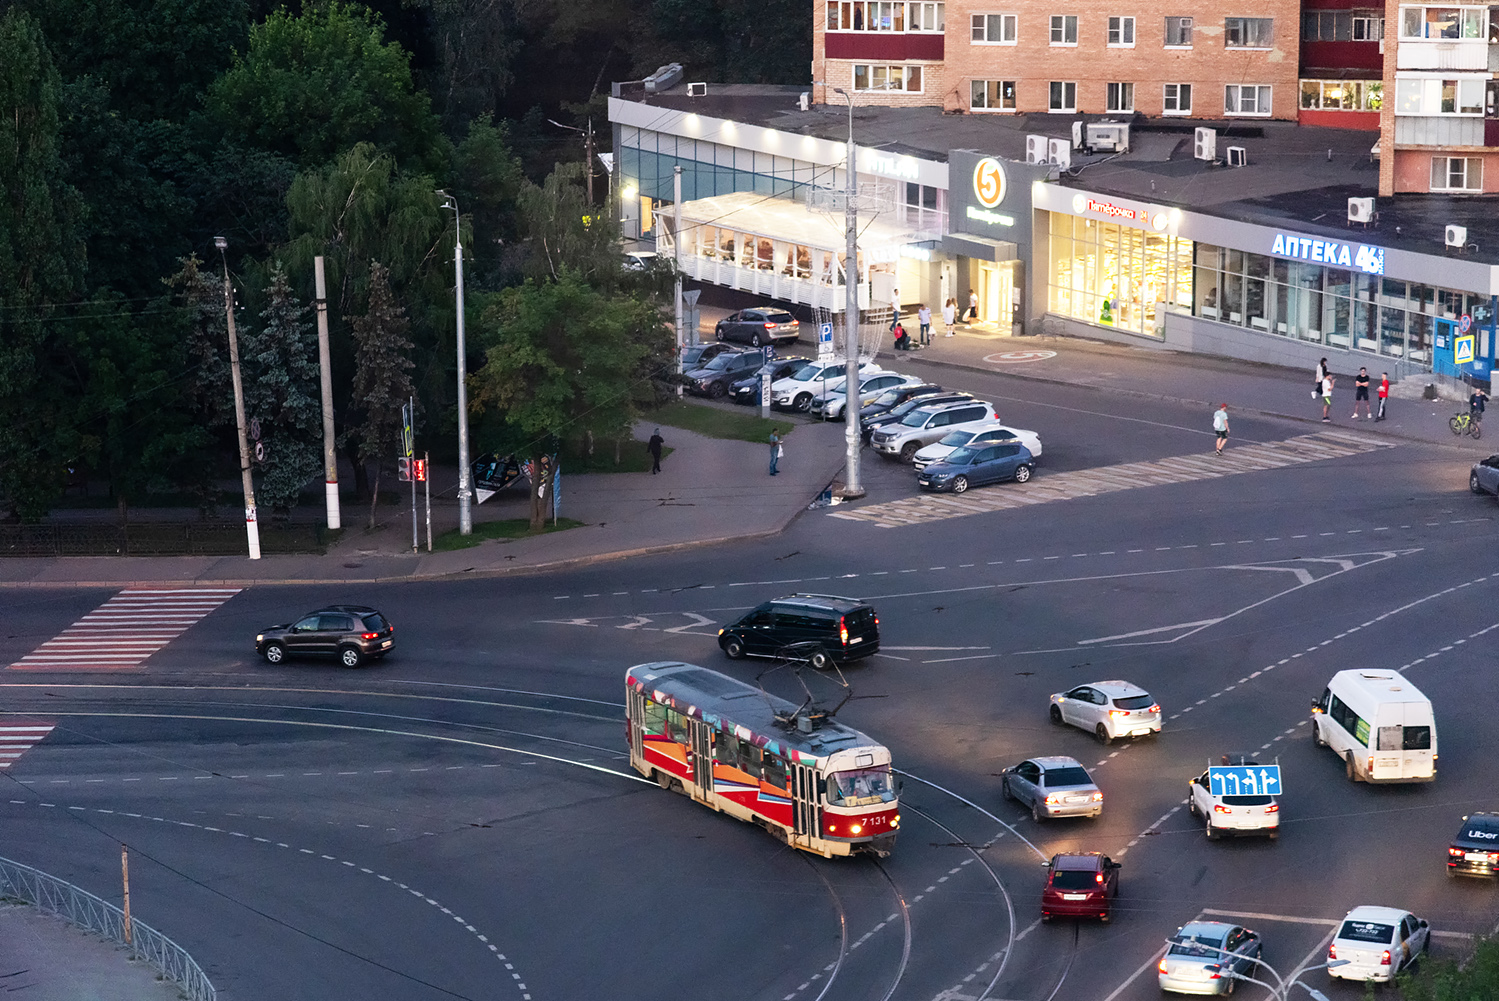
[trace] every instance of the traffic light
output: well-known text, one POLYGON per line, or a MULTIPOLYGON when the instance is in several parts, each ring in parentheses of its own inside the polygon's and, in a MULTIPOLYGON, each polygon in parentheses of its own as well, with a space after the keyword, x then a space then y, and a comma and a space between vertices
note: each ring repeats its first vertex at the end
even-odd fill
POLYGON ((427 461, 424 459, 411 459, 411 476, 417 482, 425 482, 427 479, 427 461))
POLYGON ((399 480, 402 482, 410 482, 412 479, 412 464, 413 460, 409 457, 403 456, 398 458, 398 466, 399 480))

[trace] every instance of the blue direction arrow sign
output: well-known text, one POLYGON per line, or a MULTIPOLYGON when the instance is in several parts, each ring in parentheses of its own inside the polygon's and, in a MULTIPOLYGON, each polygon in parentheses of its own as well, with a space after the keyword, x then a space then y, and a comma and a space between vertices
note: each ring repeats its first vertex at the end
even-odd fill
POLYGON ((1260 795, 1279 796, 1282 792, 1280 769, 1278 765, 1252 765, 1248 766, 1215 766, 1209 768, 1209 787, 1212 795, 1260 795))

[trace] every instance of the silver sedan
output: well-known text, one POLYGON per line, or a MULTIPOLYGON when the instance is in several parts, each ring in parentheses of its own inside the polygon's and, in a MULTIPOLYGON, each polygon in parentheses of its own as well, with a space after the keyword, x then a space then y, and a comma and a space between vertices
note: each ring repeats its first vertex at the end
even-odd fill
POLYGON ((1166 952, 1158 964, 1159 985, 1162 990, 1183 994, 1206 995, 1231 994, 1237 982, 1234 975, 1261 979, 1255 973, 1262 950, 1261 940, 1255 932, 1242 927, 1219 922, 1193 922, 1181 927, 1172 938, 1166 952))
POLYGON ((1039 821, 1050 818, 1074 816, 1098 817, 1103 810, 1103 794, 1093 782, 1085 768, 1074 758, 1062 756, 1033 757, 1002 772, 1001 792, 1005 799, 1017 801, 1030 807, 1033 819, 1039 821))

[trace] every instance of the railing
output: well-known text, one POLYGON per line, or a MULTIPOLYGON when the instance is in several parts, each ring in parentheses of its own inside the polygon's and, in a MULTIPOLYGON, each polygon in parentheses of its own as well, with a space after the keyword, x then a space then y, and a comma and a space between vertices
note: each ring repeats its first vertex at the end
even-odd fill
POLYGON ((11 860, 0 858, 0 893, 22 900, 62 918, 75 926, 98 933, 129 949, 132 957, 144 961, 181 987, 183 995, 191 1001, 216 1001, 216 991, 202 970, 187 952, 169 938, 139 920, 132 918, 130 941, 126 942, 124 914, 119 908, 67 882, 11 860))
MULTIPOLYGON (((243 522, 203 522, 169 523, 143 522, 135 524, 72 524, 0 525, 0 557, 223 555, 244 555, 247 549, 246 532, 243 522)), ((328 541, 326 530, 319 524, 280 524, 260 522, 260 538, 263 551, 270 553, 323 553, 328 541)))

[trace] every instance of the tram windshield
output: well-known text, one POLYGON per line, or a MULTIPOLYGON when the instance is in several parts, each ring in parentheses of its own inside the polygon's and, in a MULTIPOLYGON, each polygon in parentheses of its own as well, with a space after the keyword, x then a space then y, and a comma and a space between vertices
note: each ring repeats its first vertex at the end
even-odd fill
POLYGON ((893 801, 895 796, 890 769, 886 767, 833 772, 827 779, 829 804, 844 806, 861 806, 893 801))

